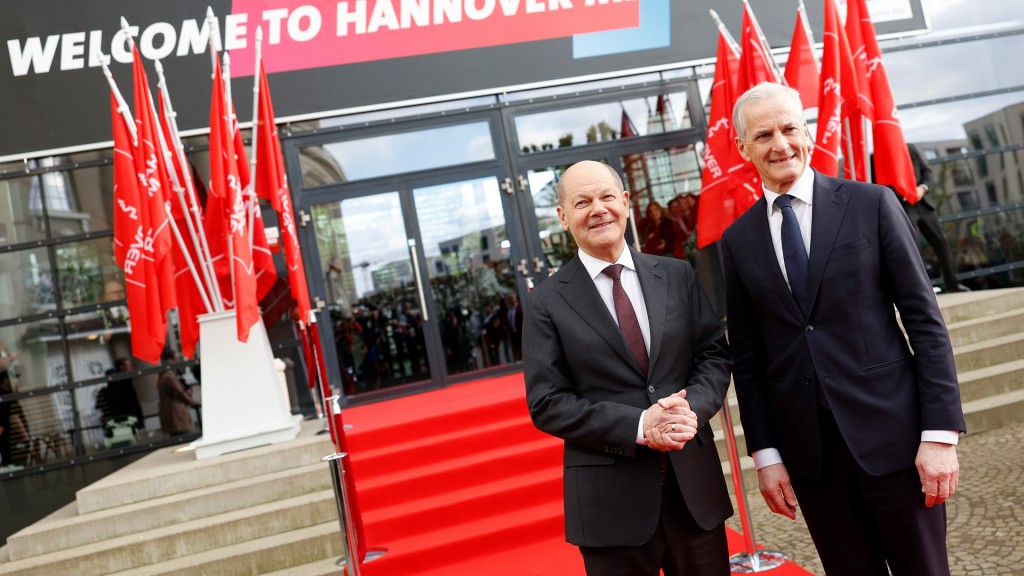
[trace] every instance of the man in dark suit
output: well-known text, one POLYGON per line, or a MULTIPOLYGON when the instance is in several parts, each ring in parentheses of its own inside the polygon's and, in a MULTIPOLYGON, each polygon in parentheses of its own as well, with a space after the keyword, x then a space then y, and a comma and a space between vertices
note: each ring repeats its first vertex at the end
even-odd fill
POLYGON ((668 576, 728 576, 728 552, 723 521, 733 513, 708 420, 719 411, 728 386, 730 365, 722 327, 687 262, 643 254, 627 248, 624 238, 629 209, 629 195, 615 171, 602 163, 587 161, 572 165, 558 181, 558 214, 563 228, 571 233, 580 249, 577 255, 524 299, 524 364, 528 405, 535 426, 564 440, 564 494, 567 541, 580 547, 588 575, 595 576, 668 576))
POLYGON ((959 470, 954 444, 965 428, 950 341, 914 239, 913 228, 892 192, 884 187, 828 177, 808 168, 810 141, 798 93, 780 85, 762 84, 742 95, 735 107, 736 143, 743 157, 754 164, 762 179, 764 196, 726 230, 722 241, 726 286, 728 325, 735 380, 746 443, 758 469, 760 489, 771 510, 794 519, 798 502, 828 575, 888 575, 887 565, 894 575, 948 575, 944 501, 956 490, 959 470))

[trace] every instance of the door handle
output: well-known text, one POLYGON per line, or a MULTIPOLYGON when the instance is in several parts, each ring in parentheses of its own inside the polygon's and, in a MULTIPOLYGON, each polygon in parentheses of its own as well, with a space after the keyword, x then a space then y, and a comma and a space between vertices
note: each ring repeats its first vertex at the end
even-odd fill
POLYGON ((408 245, 413 267, 414 276, 421 309, 422 320, 426 322, 429 320, 422 279, 418 259, 415 248, 416 246, 416 240, 413 238, 408 238, 408 245))

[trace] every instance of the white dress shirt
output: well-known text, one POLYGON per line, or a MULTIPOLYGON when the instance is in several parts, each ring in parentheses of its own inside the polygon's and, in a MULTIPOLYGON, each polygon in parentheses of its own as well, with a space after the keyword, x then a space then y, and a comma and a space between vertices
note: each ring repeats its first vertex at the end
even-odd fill
MULTIPOLYGON (((615 264, 620 264, 624 266, 620 275, 620 282, 634 309, 644 340, 645 347, 650 353, 650 325, 645 302, 630 250, 625 246, 615 264)), ((595 258, 580 249, 578 256, 592 279, 602 299, 617 325, 618 320, 614 305, 613 290, 614 281, 602 272, 612 263, 595 258)), ((643 421, 646 410, 640 415, 636 444, 646 445, 643 435, 643 421)))

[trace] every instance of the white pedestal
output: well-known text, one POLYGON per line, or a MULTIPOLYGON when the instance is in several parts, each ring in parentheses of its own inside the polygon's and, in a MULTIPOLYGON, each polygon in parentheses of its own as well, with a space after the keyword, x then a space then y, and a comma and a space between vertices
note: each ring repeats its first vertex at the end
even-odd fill
POLYGON ((202 388, 203 437, 192 443, 197 460, 255 447, 294 439, 299 433, 302 416, 291 415, 287 398, 282 394, 271 348, 262 320, 252 327, 247 343, 238 342, 235 311, 199 315, 202 388))

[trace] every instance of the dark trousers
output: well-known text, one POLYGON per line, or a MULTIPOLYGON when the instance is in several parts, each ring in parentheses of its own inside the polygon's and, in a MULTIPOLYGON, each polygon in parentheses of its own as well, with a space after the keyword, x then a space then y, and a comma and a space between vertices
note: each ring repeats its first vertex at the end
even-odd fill
POLYGON ((863 471, 853 458, 830 412, 819 407, 819 425, 822 437, 822 470, 818 478, 792 478, 793 487, 810 533, 828 576, 887 576, 891 569, 893 576, 949 576, 946 543, 946 516, 944 504, 926 509, 918 473, 914 467, 883 476, 872 476, 863 471))
POLYGON ((710 530, 705 530, 696 524, 686 506, 673 476, 663 488, 661 519, 651 539, 641 546, 629 547, 580 547, 588 576, 658 576, 660 570, 664 570, 664 576, 726 576, 730 575, 727 540, 723 523, 710 530))
POLYGON ((942 230, 940 221, 934 209, 919 201, 916 205, 902 204, 909 218, 919 229, 922 235, 933 249, 943 278, 945 289, 955 291, 958 284, 954 265, 948 244, 942 230))

